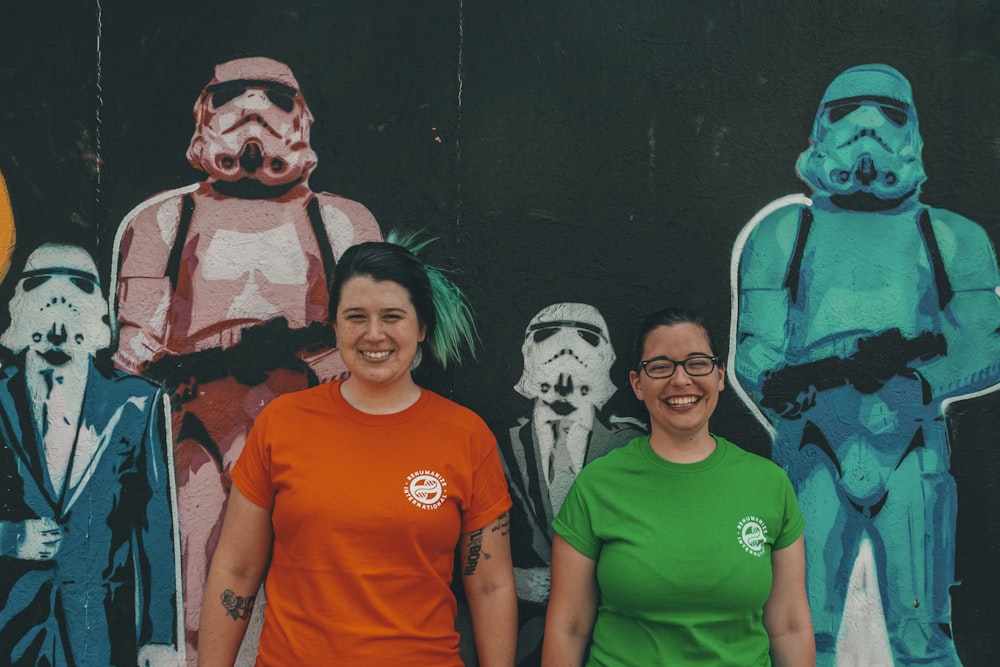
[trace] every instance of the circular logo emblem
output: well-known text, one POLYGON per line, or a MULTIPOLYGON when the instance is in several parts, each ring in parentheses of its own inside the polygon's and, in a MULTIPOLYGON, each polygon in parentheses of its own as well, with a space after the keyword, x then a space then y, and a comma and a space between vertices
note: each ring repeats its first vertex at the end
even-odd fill
POLYGON ((766 548, 768 530, 763 520, 755 516, 747 516, 738 523, 738 540, 740 544, 747 553, 756 556, 762 556, 766 548))
POLYGON ((439 507, 447 497, 447 483, 442 475, 430 470, 419 470, 407 476, 403 491, 410 502, 421 509, 432 510, 439 507))

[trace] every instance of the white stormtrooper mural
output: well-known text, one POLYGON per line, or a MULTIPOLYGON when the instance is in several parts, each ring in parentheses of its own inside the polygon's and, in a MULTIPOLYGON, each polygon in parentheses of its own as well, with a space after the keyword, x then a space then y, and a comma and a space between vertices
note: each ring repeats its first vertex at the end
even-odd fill
POLYGON ((957 491, 950 469, 951 447, 944 415, 950 402, 994 387, 1000 379, 1000 278, 992 245, 981 226, 953 212, 927 205, 919 199, 925 176, 921 155, 923 145, 910 83, 898 70, 883 64, 849 67, 828 86, 816 113, 810 145, 797 160, 798 175, 813 189, 813 197, 793 196, 769 204, 754 217, 737 239, 732 260, 734 291, 732 381, 773 436, 773 458, 788 471, 806 518, 807 581, 820 665, 961 664, 951 633, 950 588, 956 584, 954 570, 957 491))
POLYGON ((573 481, 583 466, 644 432, 635 420, 601 415, 601 409, 617 390, 609 374, 616 357, 606 322, 596 307, 581 303, 555 303, 543 309, 528 322, 522 346, 524 370, 514 389, 533 403, 531 413, 501 437, 499 445, 514 503, 511 513, 511 545, 519 603, 518 664, 533 664, 539 660, 546 605, 549 597, 552 532, 551 521, 558 512, 573 481))
POLYGON ((115 364, 161 383, 171 398, 183 553, 185 625, 189 662, 194 662, 203 585, 219 534, 231 480, 229 476, 255 416, 273 397, 343 375, 345 371, 334 345, 325 283, 340 255, 353 243, 382 239, 374 216, 360 203, 308 188, 308 178, 318 162, 309 142, 313 119, 289 66, 267 58, 251 57, 221 63, 195 103, 195 132, 186 155, 190 163, 208 176, 203 182, 151 197, 127 215, 116 238, 118 348, 115 364))
POLYGON ((10 302, 11 326, 0 335, 0 343, 9 354, 0 377, 0 601, 0 663, 32 665, 177 665, 182 653, 178 645, 179 593, 176 524, 173 508, 172 461, 165 433, 165 404, 160 390, 146 380, 112 369, 107 349, 111 338, 105 301, 94 261, 81 247, 46 243, 28 256, 10 302))

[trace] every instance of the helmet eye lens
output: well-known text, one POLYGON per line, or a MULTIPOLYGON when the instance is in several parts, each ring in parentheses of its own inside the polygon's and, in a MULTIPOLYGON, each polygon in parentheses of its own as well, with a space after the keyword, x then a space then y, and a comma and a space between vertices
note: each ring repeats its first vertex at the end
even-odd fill
POLYGON ((829 110, 829 119, 831 123, 836 123, 860 108, 860 104, 846 104, 842 105, 836 106, 829 110))
POLYGON ((903 126, 907 120, 907 115, 905 111, 894 107, 882 105, 880 109, 887 120, 899 127, 903 126))

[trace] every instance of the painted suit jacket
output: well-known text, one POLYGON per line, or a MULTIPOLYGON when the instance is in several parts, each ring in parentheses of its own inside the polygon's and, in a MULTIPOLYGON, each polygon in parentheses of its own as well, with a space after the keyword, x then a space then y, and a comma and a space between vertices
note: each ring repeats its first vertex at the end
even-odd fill
POLYGON ((17 664, 136 665, 137 648, 149 643, 176 645, 176 556, 162 395, 159 389, 143 379, 116 371, 105 377, 91 361, 80 422, 64 490, 55 492, 48 474, 40 439, 31 422, 29 401, 22 369, 16 365, 4 368, 0 377, 0 642, 0 664, 17 664), (14 522, 43 517, 53 518, 63 529, 63 537, 55 558, 49 561, 21 560, 14 557, 14 522), (86 438, 97 446, 80 448, 94 455, 77 454, 77 445, 86 438))
MULTIPOLYGON (((547 567, 551 564, 552 526, 553 514, 538 443, 535 437, 532 420, 522 419, 518 425, 511 428, 507 438, 501 438, 498 445, 508 479, 513 505, 511 512, 511 550, 515 568, 547 567)), ((633 438, 646 433, 632 422, 607 425, 595 417, 584 460, 584 465, 626 444, 633 438)))

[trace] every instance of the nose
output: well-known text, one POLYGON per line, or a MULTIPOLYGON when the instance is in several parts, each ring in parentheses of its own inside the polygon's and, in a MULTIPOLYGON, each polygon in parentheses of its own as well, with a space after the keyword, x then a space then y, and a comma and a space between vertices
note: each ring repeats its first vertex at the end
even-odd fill
POLYGON ((364 337, 370 340, 374 339, 377 340, 382 338, 384 332, 382 322, 377 318, 372 318, 367 321, 364 333, 364 337))
POLYGON ((248 89, 236 102, 237 106, 246 110, 255 110, 259 111, 269 108, 271 104, 264 91, 257 89, 248 89))
POLYGON ((67 339, 67 334, 65 326, 54 323, 53 324, 46 337, 49 342, 57 346, 62 345, 67 339))
POLYGON ((692 378, 688 373, 685 366, 681 364, 677 364, 673 375, 669 379, 671 383, 678 384, 687 384, 692 383, 692 378))
POLYGON ((555 390, 560 396, 564 397, 572 394, 574 386, 572 376, 565 374, 560 374, 558 381, 555 386, 555 390))
POLYGON ((851 121, 858 126, 872 128, 883 127, 886 123, 886 119, 875 105, 865 104, 851 114, 851 121))

